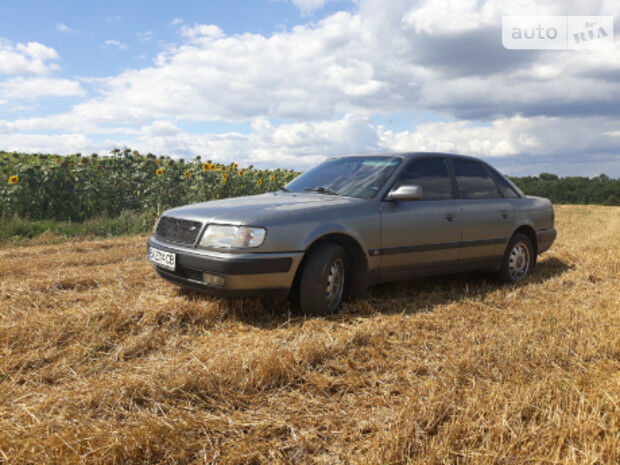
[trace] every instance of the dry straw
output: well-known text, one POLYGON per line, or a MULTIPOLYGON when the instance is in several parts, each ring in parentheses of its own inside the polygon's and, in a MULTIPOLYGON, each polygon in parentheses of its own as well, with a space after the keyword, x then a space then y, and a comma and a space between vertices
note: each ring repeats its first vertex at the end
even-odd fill
POLYGON ((320 464, 561 463, 606 464, 619 463, 620 379, 619 251, 620 207, 557 207, 558 242, 542 257, 533 276, 519 286, 500 286, 478 274, 430 279, 375 287, 369 300, 346 304, 342 314, 327 318, 309 318, 254 300, 226 301, 181 291, 155 277, 144 257, 144 238, 75 241, 57 245, 29 245, 0 250, 0 463, 127 463, 320 464))

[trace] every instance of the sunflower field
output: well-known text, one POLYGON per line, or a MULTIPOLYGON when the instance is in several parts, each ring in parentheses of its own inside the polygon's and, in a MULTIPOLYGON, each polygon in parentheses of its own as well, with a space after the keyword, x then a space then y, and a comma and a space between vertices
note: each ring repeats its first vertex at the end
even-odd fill
POLYGON ((250 167, 241 167, 236 163, 224 165, 197 157, 189 162, 165 156, 143 155, 136 151, 115 149, 107 156, 77 154, 66 156, 0 152, 0 218, 20 217, 35 220, 45 219, 79 221, 102 217, 115 218, 123 212, 151 212, 157 214, 168 207, 215 199, 262 193, 276 190, 300 174, 289 169, 261 170, 250 167))

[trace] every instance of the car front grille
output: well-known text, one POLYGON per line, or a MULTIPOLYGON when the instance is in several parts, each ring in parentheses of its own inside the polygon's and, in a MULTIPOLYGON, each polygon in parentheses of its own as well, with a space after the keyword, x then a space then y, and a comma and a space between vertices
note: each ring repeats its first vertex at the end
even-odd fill
POLYGON ((165 242, 171 242, 188 245, 194 245, 202 226, 201 222, 162 216, 158 224, 155 233, 156 238, 165 242))

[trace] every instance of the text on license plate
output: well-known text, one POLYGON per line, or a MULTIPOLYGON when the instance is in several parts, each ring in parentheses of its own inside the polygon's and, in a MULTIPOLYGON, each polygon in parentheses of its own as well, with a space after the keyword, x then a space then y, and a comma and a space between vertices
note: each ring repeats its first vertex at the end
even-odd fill
POLYGON ((176 255, 173 253, 167 252, 150 246, 149 253, 149 260, 154 263, 160 266, 171 270, 175 270, 176 262, 176 255))

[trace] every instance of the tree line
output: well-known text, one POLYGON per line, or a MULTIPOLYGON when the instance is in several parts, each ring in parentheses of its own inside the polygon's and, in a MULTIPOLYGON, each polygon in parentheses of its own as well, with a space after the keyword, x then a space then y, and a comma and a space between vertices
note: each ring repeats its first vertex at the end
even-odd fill
POLYGON ((539 196, 548 198, 555 204, 588 204, 611 205, 616 206, 620 205, 620 179, 615 179, 603 174, 592 178, 575 176, 567 177, 560 177, 554 174, 542 173, 537 176, 513 177, 508 178, 513 182, 527 195, 539 196))

